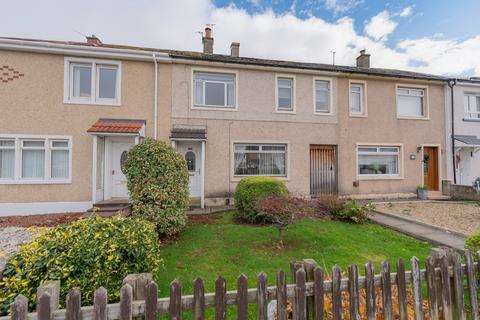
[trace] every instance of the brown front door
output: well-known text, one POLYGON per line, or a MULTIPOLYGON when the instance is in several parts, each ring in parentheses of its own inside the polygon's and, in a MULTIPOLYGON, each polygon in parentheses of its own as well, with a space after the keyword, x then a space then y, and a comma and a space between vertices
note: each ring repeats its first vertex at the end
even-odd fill
POLYGON ((424 157, 423 161, 424 165, 424 183, 428 188, 428 190, 432 190, 436 191, 439 190, 439 181, 438 174, 439 176, 438 153, 438 147, 424 147, 424 157))
POLYGON ((332 145, 310 145, 310 192, 312 195, 329 194, 337 194, 337 173, 336 168, 337 164, 336 153, 336 146, 332 145))

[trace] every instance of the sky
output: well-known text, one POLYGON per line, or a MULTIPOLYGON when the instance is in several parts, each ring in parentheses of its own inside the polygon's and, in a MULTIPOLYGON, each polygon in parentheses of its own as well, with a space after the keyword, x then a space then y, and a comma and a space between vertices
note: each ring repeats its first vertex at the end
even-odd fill
POLYGON ((229 54, 230 42, 240 42, 240 56, 324 63, 332 63, 335 51, 335 64, 353 65, 360 50, 365 49, 370 53, 372 67, 401 69, 452 76, 480 76, 480 0, 388 0, 206 0, 8 0, 0 0, 3 13, 0 22, 0 36, 58 40, 83 41, 86 34, 96 34, 104 43, 121 44, 170 49, 202 51, 201 32, 207 24, 213 24, 214 53, 229 54))

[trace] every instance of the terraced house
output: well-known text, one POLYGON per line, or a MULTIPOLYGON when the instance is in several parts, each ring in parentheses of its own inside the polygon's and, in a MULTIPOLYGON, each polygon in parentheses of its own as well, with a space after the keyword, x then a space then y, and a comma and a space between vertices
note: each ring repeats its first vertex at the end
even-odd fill
POLYGON ((2 38, 0 42, 0 111, 0 215, 22 213, 76 211, 89 209, 94 203, 128 201, 125 177, 121 170, 121 162, 129 148, 147 136, 170 142, 186 159, 190 176, 190 193, 193 203, 201 207, 228 204, 237 183, 242 177, 256 175, 274 176, 286 182, 291 192, 307 196, 330 193, 360 197, 412 196, 418 185, 427 184, 431 190, 438 190, 446 172, 445 78, 433 75, 370 67, 370 55, 362 50, 354 66, 291 62, 241 57, 239 43, 232 43, 230 55, 214 54, 211 30, 207 28, 203 38, 203 53, 109 45, 92 36, 85 43, 2 38))

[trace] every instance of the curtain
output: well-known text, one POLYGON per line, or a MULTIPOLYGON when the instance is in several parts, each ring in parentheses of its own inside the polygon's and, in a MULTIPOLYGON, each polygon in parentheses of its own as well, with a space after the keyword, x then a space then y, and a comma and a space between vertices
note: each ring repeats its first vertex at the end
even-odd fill
POLYGON ((22 150, 22 178, 44 178, 45 160, 45 150, 22 150))
POLYGON ((15 151, 12 149, 2 149, 4 150, 0 150, 0 178, 8 178, 12 179, 14 178, 15 158, 15 151))
POLYGON ((409 96, 400 95, 398 96, 399 110, 399 114, 405 116, 423 116, 423 98, 418 96, 409 96))
POLYGON ((237 174, 246 174, 245 169, 245 161, 246 159, 245 154, 241 153, 235 153, 234 156, 234 173, 237 174))
POLYGON ((359 167, 359 174, 398 174, 398 155, 359 155, 358 163, 359 167))
POLYGON ((69 151, 67 150, 52 150, 51 153, 51 177, 54 178, 68 178, 69 174, 69 151))

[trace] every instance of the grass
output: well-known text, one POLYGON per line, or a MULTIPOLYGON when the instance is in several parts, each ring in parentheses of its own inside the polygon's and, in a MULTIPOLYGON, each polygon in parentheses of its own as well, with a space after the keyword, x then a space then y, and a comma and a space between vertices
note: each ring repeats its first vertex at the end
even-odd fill
POLYGON ((419 257, 422 264, 430 251, 430 245, 374 224, 357 225, 335 221, 310 218, 300 220, 288 228, 284 236, 285 247, 279 250, 277 246, 277 230, 270 226, 255 226, 236 224, 233 220, 233 211, 217 217, 211 224, 191 224, 181 234, 178 239, 163 247, 161 251, 165 267, 157 273, 156 278, 159 288, 159 297, 169 296, 169 285, 172 280, 179 279, 182 284, 182 294, 191 294, 194 280, 198 275, 204 279, 206 292, 214 292, 214 280, 220 275, 226 279, 228 290, 236 289, 236 278, 242 273, 249 278, 249 287, 255 287, 257 274, 262 271, 267 273, 270 285, 274 284, 275 274, 278 270, 283 270, 290 276, 290 261, 308 258, 316 260, 328 273, 336 263, 344 270, 352 263, 358 264, 361 270, 367 261, 375 262, 377 273, 382 260, 390 260, 393 270, 397 258, 408 260, 413 256, 419 257))

